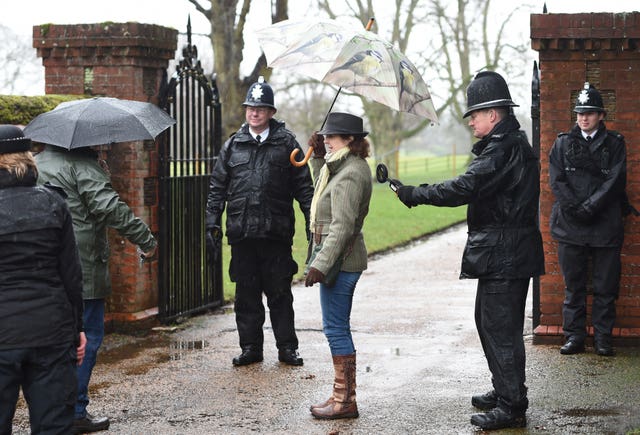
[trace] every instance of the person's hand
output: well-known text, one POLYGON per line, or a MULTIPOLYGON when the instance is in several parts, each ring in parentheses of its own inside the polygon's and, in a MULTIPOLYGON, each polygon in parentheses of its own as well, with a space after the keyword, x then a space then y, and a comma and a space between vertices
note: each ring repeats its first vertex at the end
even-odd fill
POLYGON ((309 287, 313 285, 318 282, 322 282, 325 278, 324 274, 317 269, 313 267, 311 267, 307 273, 305 280, 305 287, 309 287))
POLYGON ((324 143, 324 136, 314 132, 308 141, 308 145, 313 148, 314 152, 313 151, 313 156, 317 158, 324 158, 326 151, 324 143))
POLYGON ((153 257, 156 254, 157 250, 157 245, 156 243, 148 252, 143 252, 142 256, 143 255, 145 259, 149 259, 153 257))
POLYGON ((207 229, 206 234, 206 245, 208 252, 214 253, 219 245, 222 238, 223 234, 221 227, 217 225, 215 225, 207 229))
POLYGON ((582 205, 578 205, 570 208, 569 211, 570 215, 578 221, 582 223, 588 223, 592 221, 593 215, 589 210, 582 205))
POLYGON ((403 185, 399 187, 398 186, 397 195, 401 202, 410 208, 419 204, 413 199, 413 192, 415 188, 414 186, 407 185, 403 185))
POLYGON ((80 338, 80 343, 77 348, 77 365, 79 366, 82 364, 85 354, 86 345, 87 341, 86 336, 84 332, 80 332, 79 334, 80 338))

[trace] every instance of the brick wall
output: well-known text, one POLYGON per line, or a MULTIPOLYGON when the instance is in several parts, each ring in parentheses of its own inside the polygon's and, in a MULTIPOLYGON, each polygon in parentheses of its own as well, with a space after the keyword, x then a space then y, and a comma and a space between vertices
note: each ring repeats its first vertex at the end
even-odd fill
MULTIPOLYGON (((553 198, 548 179, 548 155, 558 132, 569 130, 576 121, 572 111, 577 93, 587 80, 601 91, 607 111, 606 128, 621 132, 626 138, 628 159, 627 168, 628 172, 627 189, 631 202, 640 210, 640 171, 638 163, 640 159, 640 100, 640 12, 626 13, 540 14, 531 16, 531 35, 532 47, 539 52, 540 75, 541 157, 541 220, 547 273, 540 279, 540 325, 535 329, 534 342, 560 341, 562 334, 562 305, 564 297, 564 286, 557 256, 557 245, 550 235, 549 220, 553 198)), ((625 239, 622 255, 622 270, 620 296, 617 305, 617 319, 614 331, 616 341, 628 343, 640 339, 640 218, 628 217, 625 224, 625 239), (621 340, 622 337, 635 340, 621 340)), ((591 296, 588 300, 590 314, 591 296)))
MULTIPOLYGON (((169 60, 173 59, 177 45, 177 31, 160 26, 136 23, 98 23, 93 24, 59 25, 41 25, 33 27, 33 44, 45 67, 45 93, 50 94, 75 94, 113 97, 141 101, 156 102, 157 93, 169 60)), ((157 262, 153 261, 140 266, 135 246, 111 230, 110 241, 112 253, 110 267, 114 294, 108 301, 107 321, 126 322, 147 318, 157 313, 157 262)), ((157 147, 153 141, 139 141, 113 145, 105 154, 110 168, 113 186, 135 214, 148 224, 154 233, 158 231, 157 210, 157 147)))

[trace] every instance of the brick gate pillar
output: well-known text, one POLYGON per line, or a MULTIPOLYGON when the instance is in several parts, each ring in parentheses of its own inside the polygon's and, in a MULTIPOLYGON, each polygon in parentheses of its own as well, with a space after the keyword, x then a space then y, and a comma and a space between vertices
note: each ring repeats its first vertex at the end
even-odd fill
MULTIPOLYGON (((627 145, 627 190, 631 203, 640 209, 640 68, 640 12, 624 13, 538 14, 531 15, 531 33, 532 47, 539 52, 540 76, 541 162, 541 227, 543 238, 547 273, 540 279, 540 323, 534 332, 534 343, 560 342, 562 335, 562 307, 564 296, 564 286, 557 255, 557 245, 550 235, 549 220, 553 199, 548 176, 548 155, 558 132, 569 130, 576 120, 572 111, 578 92, 587 80, 601 91, 607 111, 605 120, 608 129, 617 130, 625 136, 627 145)), ((614 337, 619 344, 637 343, 640 338, 640 218, 628 217, 625 224, 625 237, 622 255, 622 272, 619 298, 617 302, 617 319, 614 330, 614 337)), ((591 291, 589 291, 589 315, 591 303, 591 291)), ((588 334, 594 334, 591 327, 588 334)))
MULTIPOLYGON (((170 60, 174 58, 177 45, 177 31, 161 26, 129 22, 67 25, 46 24, 33 27, 33 44, 45 67, 45 94, 71 94, 114 97, 155 103, 162 78, 170 60)), ((112 252, 110 268, 114 293, 107 303, 107 321, 128 322, 153 317, 157 312, 157 260, 140 266, 137 259, 136 248, 113 230, 109 235, 112 252)), ((158 229, 157 164, 157 147, 153 141, 139 141, 113 145, 107 154, 113 186, 138 217, 144 220, 156 235, 158 229)))

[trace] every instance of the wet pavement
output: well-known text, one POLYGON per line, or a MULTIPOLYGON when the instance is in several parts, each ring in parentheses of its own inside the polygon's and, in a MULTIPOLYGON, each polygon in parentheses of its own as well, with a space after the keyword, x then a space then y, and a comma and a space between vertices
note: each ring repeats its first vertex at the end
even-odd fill
MULTIPOLYGON (((473 314, 476 280, 458 280, 461 253, 466 235, 466 227, 461 225, 371 260, 356 289, 352 314, 353 335, 357 350, 357 395, 360 418, 322 422, 311 417, 308 406, 325 400, 330 393, 333 374, 330 353, 322 331, 317 287, 305 288, 301 283, 294 287, 296 324, 304 366, 296 368, 279 364, 269 320, 265 325, 265 362, 245 367, 233 367, 230 360, 239 352, 232 308, 190 319, 174 330, 156 330, 139 337, 108 334, 92 379, 90 413, 110 416, 112 434, 468 434, 476 432, 468 419, 476 410, 470 405, 470 395, 491 390, 490 377, 475 329, 473 314)), ((589 347, 586 354, 562 356, 553 345, 532 345, 530 302, 525 336, 530 406, 527 429, 494 431, 505 434, 613 434, 640 433, 640 348, 618 348, 616 358, 597 357, 589 347)), ((29 433, 23 406, 17 413, 14 434, 29 433)))

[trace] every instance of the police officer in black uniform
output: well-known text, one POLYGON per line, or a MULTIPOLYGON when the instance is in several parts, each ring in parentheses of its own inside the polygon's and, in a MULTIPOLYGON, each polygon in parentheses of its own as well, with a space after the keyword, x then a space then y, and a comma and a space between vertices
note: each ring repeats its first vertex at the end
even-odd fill
POLYGON ((539 162, 512 111, 513 103, 507 84, 502 76, 492 71, 479 72, 467 89, 467 109, 463 117, 469 117, 469 125, 478 141, 474 145, 472 151, 476 156, 464 173, 454 179, 431 185, 401 186, 397 192, 400 200, 409 207, 424 204, 449 207, 467 204, 468 238, 463 255, 460 277, 478 279, 475 312, 476 326, 492 377, 493 391, 473 396, 471 401, 474 406, 487 412, 472 415, 471 423, 483 429, 495 429, 526 426, 526 411, 528 407, 527 388, 525 384, 525 351, 523 333, 526 300, 530 278, 544 273, 544 260, 541 235, 538 227, 539 175, 539 162))
POLYGON ((577 123, 569 132, 558 135, 549 155, 549 171, 551 187, 555 197, 550 222, 551 234, 558 243, 558 254, 565 285, 565 297, 563 305, 563 329, 566 341, 559 351, 563 354, 574 354, 584 352, 587 333, 586 316, 587 280, 592 277, 593 299, 591 320, 593 324, 595 351, 598 355, 613 356, 612 333, 616 315, 615 302, 618 297, 621 267, 620 257, 623 240, 623 215, 634 208, 629 206, 625 191, 626 183, 626 147, 624 137, 618 132, 607 130, 604 121, 606 114, 601 94, 587 82, 577 98, 574 110, 577 114, 577 123), (593 268, 588 267, 590 258, 593 268))
POLYGON ((261 78, 249 88, 245 101, 246 121, 223 145, 211 177, 206 214, 207 242, 211 250, 222 236, 221 215, 227 206, 226 233, 231 248, 230 279, 236 283, 235 311, 241 354, 233 359, 233 365, 240 366, 263 361, 263 326, 266 316, 261 294, 266 294, 272 326, 280 361, 286 364, 300 366, 304 360, 298 356, 298 341, 295 330, 291 281, 298 267, 292 256, 292 247, 295 223, 293 201, 297 201, 305 217, 308 231, 313 187, 308 166, 294 167, 288 158, 294 149, 301 149, 292 132, 285 128, 285 123, 272 118, 276 111, 272 87, 261 78))

